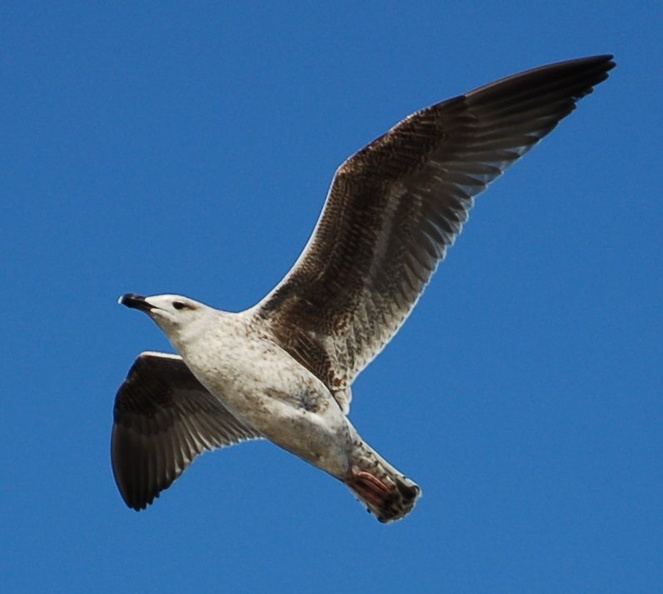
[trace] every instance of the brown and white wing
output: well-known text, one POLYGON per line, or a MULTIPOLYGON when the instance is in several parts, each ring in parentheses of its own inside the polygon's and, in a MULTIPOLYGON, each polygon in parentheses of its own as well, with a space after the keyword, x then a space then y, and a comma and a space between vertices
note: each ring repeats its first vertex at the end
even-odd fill
POLYGON ((117 393, 115 401, 111 446, 113 472, 120 493, 128 506, 137 510, 143 509, 176 480, 194 459, 204 451, 234 444, 243 440, 259 438, 259 434, 235 418, 194 376, 179 356, 146 352, 139 355, 117 393))
POLYGON ((343 390, 397 332, 417 301, 435 269, 467 219, 474 197, 555 127, 593 87, 607 78, 607 72, 615 66, 611 56, 597 56, 550 65, 515 75, 415 113, 347 160, 337 171, 319 221, 302 255, 287 276, 253 311, 259 322, 265 324, 284 348, 334 390, 343 390))

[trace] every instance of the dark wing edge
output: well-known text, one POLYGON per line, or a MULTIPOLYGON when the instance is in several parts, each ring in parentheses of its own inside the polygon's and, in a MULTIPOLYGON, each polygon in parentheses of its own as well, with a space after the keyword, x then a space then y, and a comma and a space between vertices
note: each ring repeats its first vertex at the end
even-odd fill
POLYGON ((310 239, 295 265, 274 290, 252 309, 255 317, 269 328, 280 345, 336 392, 346 389, 361 370, 378 354, 405 321, 438 265, 466 222, 474 198, 574 110, 576 102, 605 79, 615 64, 609 54, 557 63, 512 76, 414 113, 346 161, 337 171, 320 218, 310 239))
POLYGON ((261 437, 259 433, 240 422, 196 379, 180 357, 161 353, 146 352, 139 355, 117 393, 114 408, 114 419, 111 441, 111 456, 113 473, 119 491, 127 506, 136 510, 144 509, 179 477, 198 455, 206 451, 261 437))

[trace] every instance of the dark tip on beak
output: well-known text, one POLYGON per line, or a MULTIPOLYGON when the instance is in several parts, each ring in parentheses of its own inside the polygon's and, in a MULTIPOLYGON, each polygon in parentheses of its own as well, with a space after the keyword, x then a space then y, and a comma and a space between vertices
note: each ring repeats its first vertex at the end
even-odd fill
POLYGON ((133 294, 124 294, 119 298, 119 303, 127 307, 140 310, 146 312, 151 310, 152 306, 146 302, 145 297, 139 295, 133 294))

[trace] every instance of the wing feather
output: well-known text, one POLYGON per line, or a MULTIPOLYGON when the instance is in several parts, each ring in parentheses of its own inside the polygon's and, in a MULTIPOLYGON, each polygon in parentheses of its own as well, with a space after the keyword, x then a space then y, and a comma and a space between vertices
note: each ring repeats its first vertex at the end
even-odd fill
POLYGON ((136 360, 116 396, 111 446, 113 472, 119 490, 128 507, 138 510, 143 509, 178 478, 197 456, 205 451, 234 444, 244 440, 260 438, 260 434, 237 419, 213 396, 197 380, 180 357, 158 353, 142 353, 136 360))
POLYGON ((294 267, 275 289, 253 309, 258 322, 267 325, 282 347, 335 391, 349 387, 356 375, 375 357, 401 326, 418 300, 429 279, 466 222, 475 197, 575 109, 576 102, 604 80, 614 64, 610 56, 599 56, 550 65, 498 81, 415 113, 347 160, 337 171, 320 218, 307 245, 294 267))

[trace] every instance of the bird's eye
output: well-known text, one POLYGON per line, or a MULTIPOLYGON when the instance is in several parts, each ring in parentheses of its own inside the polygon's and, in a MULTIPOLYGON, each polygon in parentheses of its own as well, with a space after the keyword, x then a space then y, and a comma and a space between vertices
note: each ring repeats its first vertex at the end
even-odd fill
POLYGON ((173 304, 174 309, 179 310, 185 309, 187 306, 186 304, 180 301, 174 301, 173 304))

